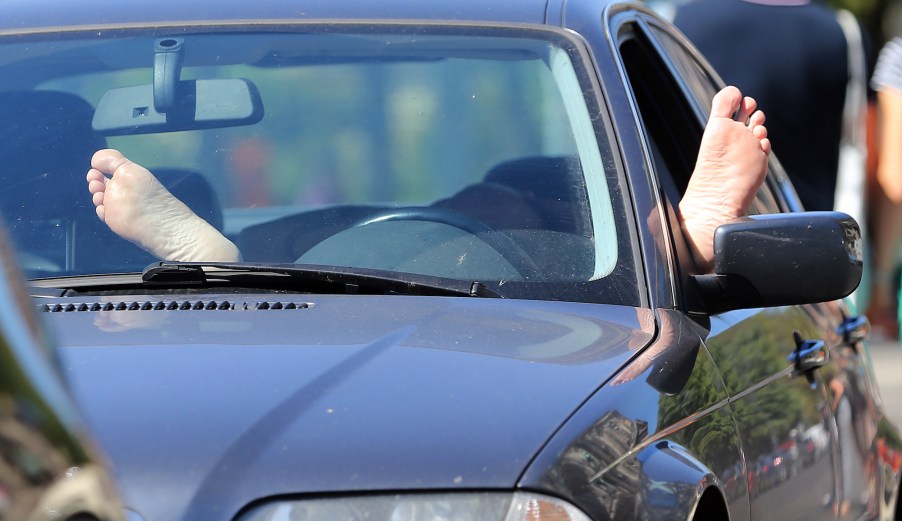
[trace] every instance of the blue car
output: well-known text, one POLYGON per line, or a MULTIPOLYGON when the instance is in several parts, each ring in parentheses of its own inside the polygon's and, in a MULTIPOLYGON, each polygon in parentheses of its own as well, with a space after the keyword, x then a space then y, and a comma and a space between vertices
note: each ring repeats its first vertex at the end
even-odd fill
POLYGON ((694 164, 712 97, 723 86, 716 73, 678 31, 644 5, 604 0, 311 1, 61 2, 0 3, 1 218, 7 223, 35 304, 60 347, 61 364, 79 406, 112 464, 130 521, 427 520, 707 520, 898 519, 900 433, 882 414, 867 356, 867 323, 842 301, 860 282, 862 243, 856 222, 844 214, 805 212, 775 156, 747 217, 722 225, 716 235, 714 272, 697 273, 677 209, 694 164), (780 480, 759 467, 787 444, 807 432, 823 432, 822 447, 780 480), (231 248, 229 257, 204 250, 211 236, 231 248))

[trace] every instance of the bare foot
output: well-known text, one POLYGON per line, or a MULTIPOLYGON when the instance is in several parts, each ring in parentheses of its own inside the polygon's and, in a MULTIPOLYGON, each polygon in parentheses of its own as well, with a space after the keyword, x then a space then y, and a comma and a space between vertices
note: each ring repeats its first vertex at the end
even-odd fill
POLYGON ((170 193, 151 172, 126 158, 118 150, 106 149, 95 153, 86 177, 98 217, 114 232, 164 260, 224 262, 241 260, 237 247, 217 230, 170 193))
POLYGON ((683 229, 692 249, 698 269, 706 273, 713 270, 713 243, 714 231, 719 225, 745 215, 765 178, 771 145, 767 137, 764 113, 757 110, 756 102, 751 98, 743 96, 736 87, 726 87, 714 96, 712 103, 712 111, 703 135, 695 168, 685 193, 679 205, 683 229))

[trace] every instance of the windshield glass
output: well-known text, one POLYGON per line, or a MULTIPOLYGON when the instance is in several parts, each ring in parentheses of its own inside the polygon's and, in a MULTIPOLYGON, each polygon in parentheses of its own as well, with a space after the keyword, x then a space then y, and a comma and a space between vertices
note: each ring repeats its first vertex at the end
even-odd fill
MULTIPOLYGON (((305 28, 280 26, 251 33, 233 26, 162 33, 105 31, 12 39, 0 49, 5 187, 0 206, 29 277, 136 272, 164 255, 135 245, 98 218, 85 176, 95 151, 111 147, 150 171, 164 188, 238 248, 241 261, 355 267, 470 281, 506 288, 515 296, 636 304, 636 280, 618 172, 590 80, 578 47, 560 33, 522 28, 320 25, 305 28)), ((172 233, 165 225, 140 231, 156 242, 206 241, 205 232, 172 233)), ((129 204, 152 216, 170 215, 142 191, 129 204)), ((162 260, 221 261, 201 257, 162 260)))

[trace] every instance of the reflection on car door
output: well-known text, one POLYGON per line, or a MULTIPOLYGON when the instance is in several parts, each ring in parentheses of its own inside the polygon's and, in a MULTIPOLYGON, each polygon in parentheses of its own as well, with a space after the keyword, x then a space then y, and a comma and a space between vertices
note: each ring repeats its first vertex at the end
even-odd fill
POLYGON ((828 509, 833 507, 838 489, 836 474, 837 451, 835 425, 822 375, 817 372, 813 374, 814 384, 810 386, 806 375, 795 373, 793 365, 787 358, 795 348, 794 330, 809 330, 807 318, 794 307, 771 310, 749 310, 726 313, 711 318, 712 329, 706 344, 720 370, 731 399, 746 459, 746 477, 749 493, 752 519, 820 519, 832 516, 828 509))
POLYGON ((864 391, 869 382, 857 350, 835 332, 834 327, 842 321, 844 310, 839 302, 766 310, 735 311, 711 317, 712 330, 706 343, 719 368, 731 396, 747 459, 747 471, 753 520, 781 515, 786 519, 816 519, 835 516, 857 518, 876 516, 877 500, 876 480, 867 475, 874 471, 875 407, 864 391), (795 369, 786 354, 792 351, 797 340, 791 337, 796 331, 802 340, 823 340, 829 363, 811 373, 812 381, 795 369), (829 494, 823 491, 832 485, 829 494))

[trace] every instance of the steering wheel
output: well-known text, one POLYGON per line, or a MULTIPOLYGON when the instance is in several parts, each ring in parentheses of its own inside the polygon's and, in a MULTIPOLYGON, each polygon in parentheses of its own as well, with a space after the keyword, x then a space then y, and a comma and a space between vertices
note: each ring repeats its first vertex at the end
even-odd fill
POLYGON ((520 245, 507 235, 492 228, 483 221, 444 208, 431 207, 412 207, 392 208, 379 211, 353 223, 349 228, 360 227, 384 222, 397 221, 423 221, 448 225, 473 235, 496 251, 507 261, 525 278, 531 280, 539 280, 543 278, 542 271, 520 245))

